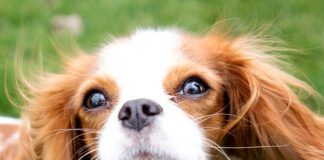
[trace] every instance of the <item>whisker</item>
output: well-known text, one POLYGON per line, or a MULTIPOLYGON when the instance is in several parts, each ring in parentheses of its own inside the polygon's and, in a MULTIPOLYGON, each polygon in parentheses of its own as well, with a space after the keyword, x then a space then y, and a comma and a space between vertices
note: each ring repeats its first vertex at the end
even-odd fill
POLYGON ((98 160, 99 159, 98 156, 100 156, 96 153, 90 160, 98 160))
POLYGON ((78 135, 74 137, 70 140, 68 142, 65 146, 64 150, 65 152, 70 144, 71 143, 76 139, 87 134, 92 134, 92 132, 87 132, 89 133, 85 132, 83 133, 78 135))
POLYGON ((286 144, 284 145, 276 145, 262 146, 250 146, 242 147, 244 146, 238 147, 220 147, 223 149, 250 149, 265 148, 279 148, 286 147, 290 146, 290 144, 286 144))
POLYGON ((215 149, 224 156, 227 160, 231 160, 230 158, 222 148, 216 143, 209 139, 205 138, 205 142, 207 142, 207 144, 205 144, 207 148, 211 148, 215 149))
POLYGON ((77 159, 80 160, 81 160, 86 156, 94 152, 98 152, 97 151, 96 147, 95 149, 93 149, 89 151, 79 158, 77 159))
POLYGON ((219 131, 224 132, 234 137, 235 137, 235 135, 231 133, 230 132, 225 130, 221 128, 211 127, 200 127, 202 128, 206 131, 211 131, 215 130, 219 131))
POLYGON ((83 128, 77 128, 73 129, 58 129, 49 131, 44 134, 50 134, 47 136, 51 137, 56 135, 59 134, 66 132, 75 131, 89 131, 87 130, 91 131, 100 132, 98 131, 93 129, 83 128), (51 134, 53 131, 54 133, 51 135, 51 134))
MULTIPOLYGON (((87 149, 92 147, 93 146, 97 145, 99 143, 96 142, 94 142, 88 145, 86 145, 78 149, 73 155, 72 159, 75 159, 73 158, 77 155, 75 154, 81 153, 79 154, 83 154, 83 151, 87 149)), ((86 152, 85 154, 89 152, 90 151, 86 152)), ((83 157, 85 156, 84 154, 83 157)), ((96 149, 95 147, 94 149, 96 149)))

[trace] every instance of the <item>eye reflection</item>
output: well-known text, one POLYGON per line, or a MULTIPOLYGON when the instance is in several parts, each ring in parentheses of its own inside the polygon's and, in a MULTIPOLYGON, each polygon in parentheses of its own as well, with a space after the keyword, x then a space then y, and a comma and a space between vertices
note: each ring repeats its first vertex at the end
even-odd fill
POLYGON ((209 88, 207 84, 205 82, 198 78, 193 77, 186 80, 181 89, 180 94, 188 96, 199 96, 205 93, 209 88))
POLYGON ((94 109, 107 106, 108 104, 107 99, 104 93, 98 90, 94 90, 92 91, 91 91, 86 95, 83 103, 83 107, 87 108, 88 109, 94 109))

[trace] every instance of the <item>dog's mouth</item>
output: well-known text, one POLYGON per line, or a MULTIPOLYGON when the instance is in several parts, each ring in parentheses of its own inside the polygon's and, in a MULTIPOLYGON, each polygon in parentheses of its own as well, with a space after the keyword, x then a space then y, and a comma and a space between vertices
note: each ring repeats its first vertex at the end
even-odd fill
POLYGON ((129 142, 124 145, 124 153, 123 153, 126 157, 125 159, 146 160, 154 160, 159 159, 166 160, 166 159, 170 160, 175 159, 172 153, 172 151, 171 146, 166 145, 162 142, 154 138, 153 139, 154 135, 152 135, 152 127, 146 127, 140 132, 127 132, 128 141, 129 142))
POLYGON ((171 146, 166 146, 164 145, 160 142, 149 140, 149 137, 145 136, 144 137, 140 137, 137 142, 136 140, 132 142, 132 145, 125 147, 124 154, 126 157, 125 159, 145 160, 158 160, 156 159, 163 160, 171 160, 175 159, 174 154, 171 148, 168 148, 171 146))
POLYGON ((136 156, 135 154, 135 157, 142 158, 147 158, 154 157, 154 155, 152 155, 152 153, 145 151, 141 151, 143 152, 139 152, 136 156))
POLYGON ((146 160, 153 159, 157 159, 158 158, 156 154, 155 156, 153 153, 146 151, 141 151, 136 154, 134 155, 133 156, 134 159, 146 160))
POLYGON ((155 151, 141 150, 137 150, 139 151, 131 151, 130 150, 129 155, 127 159, 144 160, 154 160, 158 159, 165 160, 172 160, 176 158, 173 158, 173 156, 167 154, 161 151, 157 151, 153 152, 155 151))

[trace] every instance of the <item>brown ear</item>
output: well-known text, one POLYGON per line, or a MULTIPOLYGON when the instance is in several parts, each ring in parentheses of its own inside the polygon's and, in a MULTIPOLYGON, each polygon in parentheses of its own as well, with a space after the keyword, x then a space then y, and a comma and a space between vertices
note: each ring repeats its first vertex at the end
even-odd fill
POLYGON ((75 96, 80 84, 88 76, 93 64, 93 57, 86 55, 78 55, 80 56, 69 61, 64 73, 60 74, 48 75, 42 78, 40 83, 33 84, 31 90, 33 97, 29 102, 28 106, 25 109, 29 117, 31 131, 32 157, 26 158, 37 159, 48 159, 67 160, 78 159, 78 152, 82 144, 77 140, 83 138, 79 132, 81 127, 76 114, 79 106, 74 106, 71 100, 75 96))
MULTIPOLYGON (((259 40, 251 38, 239 38, 227 45, 226 51, 219 51, 217 58, 222 64, 218 63, 218 68, 222 68, 224 80, 224 86, 228 99, 228 122, 223 129, 229 133, 222 135, 219 142, 231 149, 227 149, 228 153, 247 159, 254 159, 257 157, 268 159, 324 159, 324 121, 311 112, 298 98, 291 88, 311 90, 305 83, 284 72, 277 68, 270 56, 265 54, 269 47, 255 42, 259 40), (234 147, 242 147, 240 150, 234 147)), ((217 47, 218 50, 223 48, 217 47)))
POLYGON ((48 76, 49 80, 47 84, 48 87, 38 91, 37 96, 33 101, 29 109, 29 118, 31 126, 33 151, 35 152, 33 155, 33 159, 51 159, 54 157, 58 159, 71 159, 73 155, 73 143, 72 139, 75 134, 72 128, 75 122, 73 122, 74 116, 72 110, 71 111, 66 107, 69 107, 69 97, 72 97, 76 86, 73 80, 66 76, 60 75, 62 76, 55 76, 49 77, 48 76))

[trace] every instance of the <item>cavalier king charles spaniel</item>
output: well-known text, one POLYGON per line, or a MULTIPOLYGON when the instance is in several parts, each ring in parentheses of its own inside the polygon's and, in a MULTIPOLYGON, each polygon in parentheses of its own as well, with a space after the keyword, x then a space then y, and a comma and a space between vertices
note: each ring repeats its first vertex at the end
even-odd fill
POLYGON ((67 60, 64 71, 58 74, 47 74, 38 82, 27 86, 30 90, 31 96, 20 121, 6 118, 1 118, 0 133, 0 159, 67 160, 90 160, 94 159, 107 160, 157 159, 166 160, 264 159, 324 160, 324 121, 299 100, 296 91, 301 90, 313 92, 311 88, 305 83, 280 69, 275 58, 269 53, 277 51, 267 41, 255 36, 240 36, 236 37, 220 34, 195 35, 175 29, 157 30, 156 29, 139 30, 128 36, 116 39, 104 45, 93 54, 80 53, 67 60))

